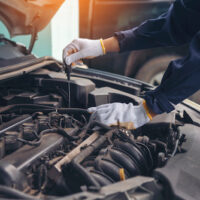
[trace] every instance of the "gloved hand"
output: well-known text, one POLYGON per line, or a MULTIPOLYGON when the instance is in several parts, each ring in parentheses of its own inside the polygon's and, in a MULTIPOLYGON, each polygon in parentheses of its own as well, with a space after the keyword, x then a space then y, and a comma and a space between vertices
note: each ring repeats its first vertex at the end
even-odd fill
POLYGON ((103 55, 106 53, 102 38, 99 40, 80 39, 79 39, 76 39, 74 40, 64 48, 63 52, 63 56, 67 65, 69 65, 73 62, 75 62, 81 59, 86 58, 91 58, 103 55))
POLYGON ((155 114, 151 112, 150 111, 147 106, 145 101, 139 105, 135 106, 131 103, 127 104, 123 103, 117 103, 107 104, 101 105, 97 107, 92 107, 87 110, 92 113, 92 118, 97 121, 105 124, 110 126, 115 125, 119 125, 128 129, 135 129, 141 126, 150 121, 155 114))

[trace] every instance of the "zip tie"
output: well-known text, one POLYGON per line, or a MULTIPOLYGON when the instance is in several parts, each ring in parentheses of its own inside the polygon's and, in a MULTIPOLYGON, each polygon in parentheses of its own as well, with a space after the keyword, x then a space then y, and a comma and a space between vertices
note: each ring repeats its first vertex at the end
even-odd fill
POLYGON ((124 168, 120 168, 119 170, 120 180, 123 181, 125 180, 125 175, 124 168))
POLYGON ((100 41, 102 48, 104 56, 106 54, 106 50, 103 42, 103 39, 101 37, 100 41))

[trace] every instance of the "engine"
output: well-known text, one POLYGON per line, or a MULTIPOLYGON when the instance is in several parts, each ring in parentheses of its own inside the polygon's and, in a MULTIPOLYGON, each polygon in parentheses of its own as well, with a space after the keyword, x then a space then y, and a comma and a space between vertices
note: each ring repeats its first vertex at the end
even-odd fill
POLYGON ((98 87, 98 82, 94 83, 92 80, 81 78, 73 78, 71 85, 71 107, 68 107, 67 81, 60 79, 50 79, 34 76, 26 78, 7 82, 1 86, 0 107, 0 185, 16 189, 22 192, 36 197, 53 196, 64 196, 74 194, 84 190, 84 188, 96 189, 138 176, 142 176, 151 177, 154 169, 164 166, 168 160, 178 152, 183 141, 184 136, 179 133, 175 118, 175 112, 168 115, 164 115, 156 119, 144 126, 136 130, 128 130, 122 127, 110 127, 93 120, 87 110, 88 107, 95 106, 105 103, 117 102, 130 102, 137 104, 141 99, 135 95, 109 87, 98 87))

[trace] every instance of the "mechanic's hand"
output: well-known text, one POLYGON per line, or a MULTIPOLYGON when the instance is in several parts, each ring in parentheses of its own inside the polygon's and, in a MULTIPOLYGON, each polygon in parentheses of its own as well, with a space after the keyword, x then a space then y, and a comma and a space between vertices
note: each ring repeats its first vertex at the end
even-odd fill
POLYGON ((139 127, 150 121, 154 115, 155 114, 151 113, 147 106, 145 101, 139 105, 135 106, 131 103, 127 104, 123 103, 116 103, 100 105, 101 106, 89 108, 88 111, 92 113, 92 118, 97 121, 105 124, 110 126, 115 125, 119 125, 128 129, 134 129, 139 127))
POLYGON ((84 58, 92 58, 106 54, 104 45, 102 39, 98 40, 80 39, 76 39, 74 40, 64 48, 63 53, 63 58, 64 58, 67 65, 69 65, 72 63, 84 58))

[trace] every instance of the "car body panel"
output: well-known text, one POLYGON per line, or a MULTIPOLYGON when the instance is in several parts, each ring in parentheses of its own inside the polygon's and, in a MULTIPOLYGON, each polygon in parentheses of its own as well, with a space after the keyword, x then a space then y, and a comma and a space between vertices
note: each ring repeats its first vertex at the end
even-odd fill
POLYGON ((11 36, 26 34, 33 34, 34 32, 38 32, 42 30, 49 22, 61 5, 64 1, 65 0, 41 0, 31 1, 19 0, 21 1, 15 0, 7 0, 9 1, 0 0, 0 19, 6 26, 11 36))

